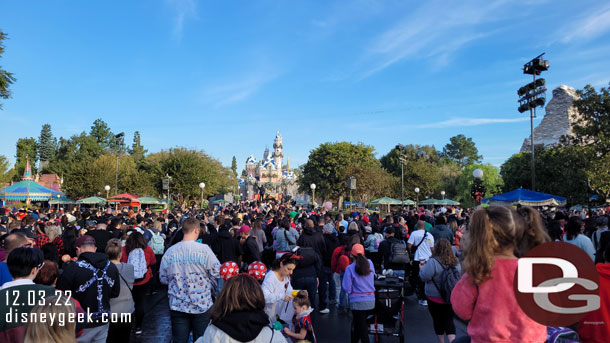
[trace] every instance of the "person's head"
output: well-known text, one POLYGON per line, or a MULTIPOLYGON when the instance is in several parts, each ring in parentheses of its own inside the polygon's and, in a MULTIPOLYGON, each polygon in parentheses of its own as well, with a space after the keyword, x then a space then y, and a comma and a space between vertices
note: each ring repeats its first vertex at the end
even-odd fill
POLYGON ((384 234, 386 238, 387 240, 387 238, 395 236, 395 230, 394 228, 390 226, 385 229, 384 234))
POLYGON ((119 260, 120 260, 121 256, 122 248, 120 240, 116 238, 114 238, 109 240, 107 244, 105 249, 105 253, 108 255, 109 259, 114 261, 119 260))
POLYGON ((6 262, 10 273, 13 279, 22 279, 27 278, 34 280, 38 271, 42 268, 44 261, 43 252, 37 248, 33 248, 17 247, 9 254, 6 262))
POLYGON ((280 228, 282 228, 286 230, 289 230, 290 228, 290 221, 288 220, 282 220, 280 223, 280 228))
POLYGON ((25 332, 24 343, 76 343, 75 334, 76 322, 72 320, 64 320, 76 311, 74 303, 69 297, 55 293, 59 295, 46 298, 43 304, 39 304, 31 310, 30 314, 36 314, 36 318, 41 318, 43 315, 47 318, 55 317, 54 321, 49 320, 45 321, 37 320, 28 321, 25 327, 25 332))
POLYGON ((272 265, 272 270, 279 273, 283 277, 287 277, 291 276, 296 266, 297 261, 303 258, 292 253, 286 253, 279 258, 275 260, 272 265))
POLYGON ((213 323, 234 312, 259 312, 264 310, 265 306, 265 298, 259 283, 252 277, 246 274, 239 274, 229 279, 225 282, 219 295, 212 307, 211 312, 211 318, 213 323))
POLYGON ((447 220, 445 216, 441 214, 436 219, 435 223, 438 225, 445 225, 447 222, 447 220))
POLYGON ((8 235, 4 240, 4 248, 6 256, 10 254, 13 249, 20 247, 24 247, 29 248, 34 247, 28 239, 26 235, 20 232, 16 232, 8 235))
POLYGON ((34 279, 34 283, 44 285, 55 286, 59 272, 58 264, 54 261, 44 260, 43 266, 38 272, 34 279))
POLYGON ((250 230, 251 230, 249 226, 247 225, 242 225, 237 232, 239 233, 240 237, 245 239, 246 238, 250 236, 250 230))
POLYGON ((315 226, 314 221, 311 219, 307 219, 305 222, 305 228, 309 229, 313 229, 315 226))
POLYGON ((131 251, 132 251, 139 248, 144 250, 147 246, 147 243, 145 238, 144 235, 139 232, 134 230, 129 235, 125 243, 125 252, 128 256, 131 251))
POLYGON ((516 251, 517 257, 521 257, 534 247, 550 240, 549 236, 546 232, 539 213, 535 209, 525 206, 518 209, 517 212, 524 220, 525 225, 524 230, 517 232, 516 241, 516 251))
MULTIPOLYGON (((517 211, 507 206, 492 206, 477 209, 472 216, 468 230, 463 238, 464 262, 464 269, 474 280, 477 285, 488 279, 494 265, 495 255, 513 254, 521 247, 532 247, 536 244, 528 240, 537 240, 542 234, 538 233, 526 234, 528 230, 541 230, 542 228, 534 225, 528 227, 523 216, 517 213, 517 211)), ((519 251, 519 255, 526 251, 519 251)))
POLYGON ((417 225, 417 230, 424 230, 425 228, 425 221, 423 220, 418 220, 417 225))
POLYGON ((608 228, 608 217, 604 216, 605 215, 601 215, 596 218, 596 227, 601 229, 602 228, 608 228))
POLYGON ((182 225, 182 231, 184 235, 184 240, 196 240, 198 237, 201 231, 200 221, 195 218, 192 217, 185 220, 182 225))
POLYGON ((351 222, 348 226, 348 234, 354 234, 359 232, 359 228, 357 223, 355 222, 351 222))
POLYGON ((457 258, 453 252, 450 242, 444 238, 440 238, 436 243, 434 247, 433 257, 435 257, 441 264, 455 266, 459 264, 459 262, 457 258))
POLYGON ((293 299, 293 306, 295 314, 300 314, 310 309, 312 307, 311 306, 308 294, 304 291, 299 291, 295 297, 293 299))
POLYGON ((563 233, 562 226, 560 221, 553 221, 555 220, 551 221, 547 224, 547 231, 552 241, 560 241, 563 233))
POLYGON ((355 270, 358 275, 365 276, 370 275, 371 271, 370 265, 368 259, 364 255, 364 248, 362 244, 354 244, 351 249, 351 255, 354 257, 356 265, 355 266, 355 270))
POLYGON ((236 228, 240 226, 241 221, 239 217, 236 216, 232 218, 231 223, 232 227, 236 228))
POLYGON ((575 238, 581 233, 581 229, 584 227, 584 223, 580 217, 578 216, 573 216, 569 218, 565 228, 566 232, 566 239, 571 240, 575 238))
POLYGON ((458 229, 458 225, 456 220, 452 220, 448 222, 448 225, 451 230, 454 234, 456 233, 458 229))
POLYGON ((87 235, 83 235, 76 239, 75 246, 77 254, 78 255, 79 255, 86 252, 96 252, 96 243, 95 239, 91 236, 87 235))
POLYGON ((53 242, 57 236, 58 237, 61 236, 62 231, 60 226, 56 225, 50 225, 45 227, 45 233, 46 233, 48 237, 50 242, 53 242))

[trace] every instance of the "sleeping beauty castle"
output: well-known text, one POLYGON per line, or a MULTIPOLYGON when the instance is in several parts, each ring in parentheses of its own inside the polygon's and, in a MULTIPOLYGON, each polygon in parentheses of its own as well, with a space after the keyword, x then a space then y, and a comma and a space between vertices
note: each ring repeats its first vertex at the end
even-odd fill
POLYGON ((278 130, 273 145, 273 153, 267 148, 264 152, 262 159, 258 162, 252 154, 246 161, 245 166, 246 176, 240 179, 240 194, 247 199, 260 199, 262 196, 266 198, 272 197, 278 199, 288 196, 294 197, 297 188, 295 172, 290 169, 288 157, 285 166, 283 163, 284 157, 282 136, 278 130))

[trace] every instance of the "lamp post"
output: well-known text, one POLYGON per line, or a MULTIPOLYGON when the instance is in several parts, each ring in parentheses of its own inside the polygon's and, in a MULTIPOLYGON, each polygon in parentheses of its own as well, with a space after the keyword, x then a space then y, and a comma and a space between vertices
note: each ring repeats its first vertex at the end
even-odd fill
POLYGON ((57 209, 58 214, 60 210, 60 205, 59 201, 61 196, 59 194, 55 196, 57 197, 57 204, 58 206, 57 209))
POLYGON ((445 197, 445 193, 446 194, 444 190, 442 192, 441 190, 442 199, 443 201, 445 197))
POLYGON ((203 209, 203 192, 205 187, 205 183, 204 182, 200 182, 202 183, 199 183, 199 187, 201 190, 201 199, 200 208, 203 209))
POLYGON ((312 191, 312 206, 315 207, 315 191, 316 187, 315 183, 312 183, 310 186, 310 187, 312 191))
POLYGON ((420 190, 419 187, 417 187, 413 190, 416 192, 416 206, 418 206, 418 198, 420 190))
POLYGON ((109 185, 106 185, 104 188, 106 192, 106 200, 108 200, 109 196, 109 192, 111 188, 109 185))
POLYGON ((482 183, 483 171, 478 168, 474 170, 473 171, 474 182, 471 191, 471 195, 476 205, 479 205, 481 201, 485 194, 485 188, 482 183))
POLYGON ((122 132, 116 135, 115 134, 116 146, 116 159, 115 180, 115 195, 119 194, 118 189, 118 175, 119 165, 120 155, 123 147, 124 141, 124 133, 122 132))

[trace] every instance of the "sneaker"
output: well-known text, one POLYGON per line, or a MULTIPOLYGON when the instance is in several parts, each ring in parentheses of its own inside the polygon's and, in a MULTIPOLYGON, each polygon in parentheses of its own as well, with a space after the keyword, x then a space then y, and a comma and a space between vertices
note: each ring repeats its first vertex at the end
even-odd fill
POLYGON ((136 328, 135 330, 135 334, 137 335, 141 335, 142 333, 142 329, 140 328, 136 328))
POLYGON ((423 306, 428 306, 427 301, 428 300, 418 300, 418 303, 423 306))
POLYGON ((321 314, 327 314, 331 311, 327 308, 324 309, 319 311, 321 314))

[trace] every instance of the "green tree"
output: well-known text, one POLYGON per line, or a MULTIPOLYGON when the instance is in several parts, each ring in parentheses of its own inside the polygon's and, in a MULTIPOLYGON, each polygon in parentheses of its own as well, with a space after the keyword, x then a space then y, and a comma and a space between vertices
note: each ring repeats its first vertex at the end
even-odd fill
POLYGON ((475 163, 479 163, 482 157, 483 156, 478 155, 478 150, 471 137, 466 138, 463 134, 459 134, 450 138, 450 143, 446 144, 443 150, 442 155, 455 162, 459 164, 462 168, 470 164, 475 163))
MULTIPOLYGON (((587 170, 591 167, 597 167, 597 163, 591 163, 592 159, 586 148, 578 146, 559 146, 545 149, 537 146, 535 153, 536 191, 562 196, 567 198, 568 203, 573 204, 586 202, 589 188, 587 181, 587 170)), ((513 155, 502 165, 500 173, 504 182, 504 191, 511 191, 521 187, 531 190, 531 152, 522 152, 513 155)))
POLYGON ((610 199, 610 154, 606 154, 606 155, 596 161, 593 166, 585 171, 588 181, 590 188, 595 192, 602 196, 606 199, 610 199))
POLYGON ((401 167, 404 173, 404 190, 405 198, 409 198, 416 199, 417 195, 414 190, 416 187, 420 189, 419 197, 427 195, 432 196, 439 191, 442 184, 442 177, 440 167, 439 169, 440 156, 437 150, 432 146, 409 145, 403 146, 399 145, 389 151, 386 155, 382 156, 380 160, 382 168, 398 178, 397 188, 393 196, 400 197, 402 193, 400 189, 401 167), (401 166, 401 156, 403 161, 401 166))
POLYGON ((37 151, 36 140, 33 138, 20 138, 16 144, 16 160, 15 169, 16 173, 13 178, 14 181, 18 181, 22 177, 25 170, 26 161, 29 160, 32 170, 32 175, 36 174, 37 170, 35 166, 37 161, 37 151))
POLYGON ((2 155, 0 155, 0 183, 6 183, 10 181, 13 175, 9 175, 9 174, 12 169, 10 168, 10 164, 6 156, 2 155))
POLYGON ((348 177, 353 176, 356 180, 357 185, 356 189, 351 192, 354 199, 362 203, 365 203, 379 197, 388 196, 392 194, 392 188, 396 182, 396 178, 379 166, 371 165, 365 165, 355 164, 348 167, 345 172, 348 177))
MULTIPOLYGON (((455 199, 458 193, 457 186, 457 182, 458 178, 462 173, 462 167, 457 163, 449 160, 445 160, 440 163, 438 167, 441 178, 441 187, 440 191, 445 191, 445 198, 450 199, 455 199)), ((434 197, 440 197, 440 194, 434 197)))
POLYGON ((137 165, 139 165, 143 162, 144 158, 144 157, 147 152, 141 144, 141 137, 139 131, 135 131, 134 134, 132 146, 130 150, 129 149, 129 153, 133 158, 137 165))
POLYGON ((580 98, 573 103, 577 110, 573 118, 575 123, 572 128, 575 137, 574 142, 580 145, 588 145, 593 147, 595 152, 599 155, 604 155, 610 152, 610 89, 602 87, 598 93, 591 85, 587 85, 583 90, 578 90, 577 93, 580 98))
POLYGON ((106 122, 101 119, 96 119, 91 127, 90 136, 94 137, 97 143, 105 150, 114 150, 117 144, 116 141, 115 134, 111 131, 106 122))
POLYGON ((198 200, 202 191, 198 186, 200 182, 205 182, 204 197, 229 191, 232 189, 235 179, 231 171, 227 168, 223 167, 219 161, 209 156, 202 151, 185 149, 179 147, 157 153, 151 154, 146 158, 147 167, 151 172, 151 177, 157 187, 158 192, 162 194, 161 185, 161 178, 167 174, 171 176, 170 190, 172 194, 172 199, 183 205, 187 204, 192 199, 198 200))
POLYGON ((47 123, 42 126, 41 132, 37 142, 37 148, 39 159, 41 162, 41 168, 44 169, 47 163, 53 159, 57 148, 57 139, 53 136, 50 124, 47 123))
POLYGON ((234 157, 233 155, 231 167, 231 171, 232 171, 235 177, 237 177, 237 163, 235 155, 234 157))
MULTIPOLYGON (((0 66, 0 99, 9 99, 11 96, 11 92, 9 88, 11 84, 13 84, 16 80, 12 73, 5 70, 0 66)), ((3 40, 7 39, 7 35, 0 29, 0 59, 4 53, 4 49, 3 40)), ((2 104, 0 101, 0 111, 2 108, 2 104)))
POLYGON ((482 165, 484 164, 472 164, 465 167, 462 171, 456 182, 456 189, 457 193, 456 200, 460 202, 463 207, 470 207, 475 206, 471 196, 471 188, 474 182, 473 172, 476 168, 483 170, 483 175, 482 182, 486 189, 485 197, 489 197, 498 194, 502 192, 503 181, 500 176, 500 172, 498 168, 490 164, 482 165))
POLYGON ((94 137, 83 132, 79 135, 74 135, 68 139, 60 138, 57 150, 55 156, 50 162, 46 169, 50 172, 52 172, 64 177, 65 184, 71 182, 74 176, 72 172, 79 170, 83 165, 91 163, 98 157, 103 154, 103 148, 99 145, 94 137))
POLYGON ((363 167, 370 166, 379 166, 379 162, 374 155, 374 147, 365 145, 361 143, 357 144, 346 142, 340 142, 336 143, 324 143, 315 149, 311 151, 307 162, 303 167, 303 171, 302 175, 299 179, 299 190, 302 192, 311 193, 310 184, 316 183, 316 196, 331 199, 338 199, 346 194, 348 190, 346 182, 348 175, 346 173, 348 166, 359 165, 363 167))

